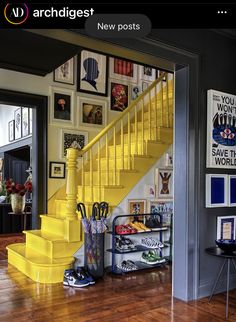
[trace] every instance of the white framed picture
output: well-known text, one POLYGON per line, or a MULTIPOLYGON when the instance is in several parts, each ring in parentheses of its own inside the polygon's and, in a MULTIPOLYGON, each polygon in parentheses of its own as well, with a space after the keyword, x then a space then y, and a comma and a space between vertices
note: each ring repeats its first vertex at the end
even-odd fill
POLYGON ((73 85, 74 83, 74 57, 73 57, 57 68, 54 72, 54 82, 56 82, 68 84, 73 85))
POLYGON ((144 189, 144 194, 146 198, 155 198, 155 185, 153 184, 145 184, 144 189))
POLYGON ((74 91, 68 89, 57 87, 51 87, 51 97, 50 116, 50 120, 51 124, 58 124, 66 126, 73 126, 74 124, 74 91))
POLYGON ((110 57, 109 59, 109 63, 110 77, 117 80, 121 80, 128 81, 132 83, 137 83, 138 75, 138 65, 130 61, 120 58, 110 57))
POLYGON ((235 239, 236 220, 236 216, 218 216, 217 219, 217 239, 235 239))
POLYGON ((228 185, 228 175, 222 174, 206 174, 206 206, 207 208, 218 207, 227 207, 228 205, 228 190, 229 192, 228 185))
POLYGON ((159 168, 155 170, 155 182, 157 187, 156 188, 156 198, 159 200, 167 200, 165 201, 172 200, 173 198, 173 170, 168 168, 159 168))
POLYGON ((75 142, 79 145, 81 149, 86 145, 88 144, 88 132, 65 129, 62 129, 61 132, 62 139, 61 148, 61 158, 66 158, 66 149, 70 148, 73 143, 75 142))
POLYGON ((21 107, 17 109, 14 112, 14 120, 15 122, 14 121, 15 129, 15 140, 20 139, 22 136, 22 111, 21 107))
POLYGON ((22 137, 28 136, 29 134, 29 109, 26 107, 22 107, 22 137))
POLYGON ((149 66, 143 65, 139 65, 139 77, 140 79, 145 81, 152 82, 156 79, 156 69, 153 68, 149 66))
POLYGON ((102 127, 106 126, 107 120, 107 102, 104 100, 99 99, 95 98, 79 97, 77 99, 77 104, 79 111, 79 125, 83 126, 98 127, 102 127))

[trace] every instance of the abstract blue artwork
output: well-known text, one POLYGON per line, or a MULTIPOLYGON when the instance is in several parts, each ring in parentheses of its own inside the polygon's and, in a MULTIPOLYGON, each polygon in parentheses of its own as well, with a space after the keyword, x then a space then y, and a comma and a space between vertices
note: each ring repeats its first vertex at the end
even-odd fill
POLYGON ((229 175, 229 206, 236 206, 236 175, 229 175))
POLYGON ((228 185, 228 175, 216 174, 206 174, 206 207, 224 207, 228 206, 228 190, 229 192, 228 185))

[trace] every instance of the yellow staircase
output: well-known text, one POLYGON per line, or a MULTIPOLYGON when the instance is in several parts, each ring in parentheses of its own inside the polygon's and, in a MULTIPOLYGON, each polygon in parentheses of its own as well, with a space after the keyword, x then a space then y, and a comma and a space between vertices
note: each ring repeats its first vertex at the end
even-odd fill
POLYGON ((169 147, 173 140, 173 80, 168 80, 168 74, 164 74, 156 81, 134 101, 130 105, 124 112, 120 113, 119 117, 102 130, 81 152, 74 148, 67 149, 67 185, 54 196, 49 204, 49 214, 41 215, 41 230, 25 231, 26 237, 26 244, 13 244, 8 246, 8 262, 35 281, 43 283, 56 283, 62 281, 64 270, 72 266, 74 259, 73 255, 82 245, 81 219, 77 216, 76 207, 77 200, 86 203, 87 213, 91 213, 92 202, 105 200, 110 204, 110 210, 118 205, 127 194, 169 147), (77 170, 77 158, 79 165, 77 170), (162 81, 165 76, 166 82, 162 81))

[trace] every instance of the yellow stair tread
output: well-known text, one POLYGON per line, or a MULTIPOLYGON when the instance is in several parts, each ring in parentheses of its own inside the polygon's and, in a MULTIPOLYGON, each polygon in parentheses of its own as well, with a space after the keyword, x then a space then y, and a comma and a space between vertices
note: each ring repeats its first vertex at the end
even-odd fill
POLYGON ((74 257, 69 257, 53 259, 41 254, 34 250, 30 248, 24 243, 19 243, 15 244, 12 244, 7 246, 8 251, 12 251, 25 258, 28 262, 42 266, 46 266, 51 265, 49 266, 68 265, 66 264, 71 263, 74 261, 74 257))
POLYGON ((67 242, 62 235, 59 235, 53 234, 47 231, 39 230, 26 230, 28 231, 23 231, 24 234, 31 234, 36 236, 41 237, 47 240, 55 242, 67 242))

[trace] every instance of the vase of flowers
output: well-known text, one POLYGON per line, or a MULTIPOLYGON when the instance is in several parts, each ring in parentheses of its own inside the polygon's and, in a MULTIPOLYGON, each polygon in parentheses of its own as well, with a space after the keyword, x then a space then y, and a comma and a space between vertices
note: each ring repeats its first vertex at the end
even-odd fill
POLYGON ((25 207, 25 196, 26 192, 32 192, 32 182, 26 181, 23 185, 18 183, 16 183, 12 180, 14 179, 10 179, 6 181, 6 187, 7 195, 10 195, 11 197, 11 203, 12 211, 16 214, 20 214, 24 211, 25 207))

